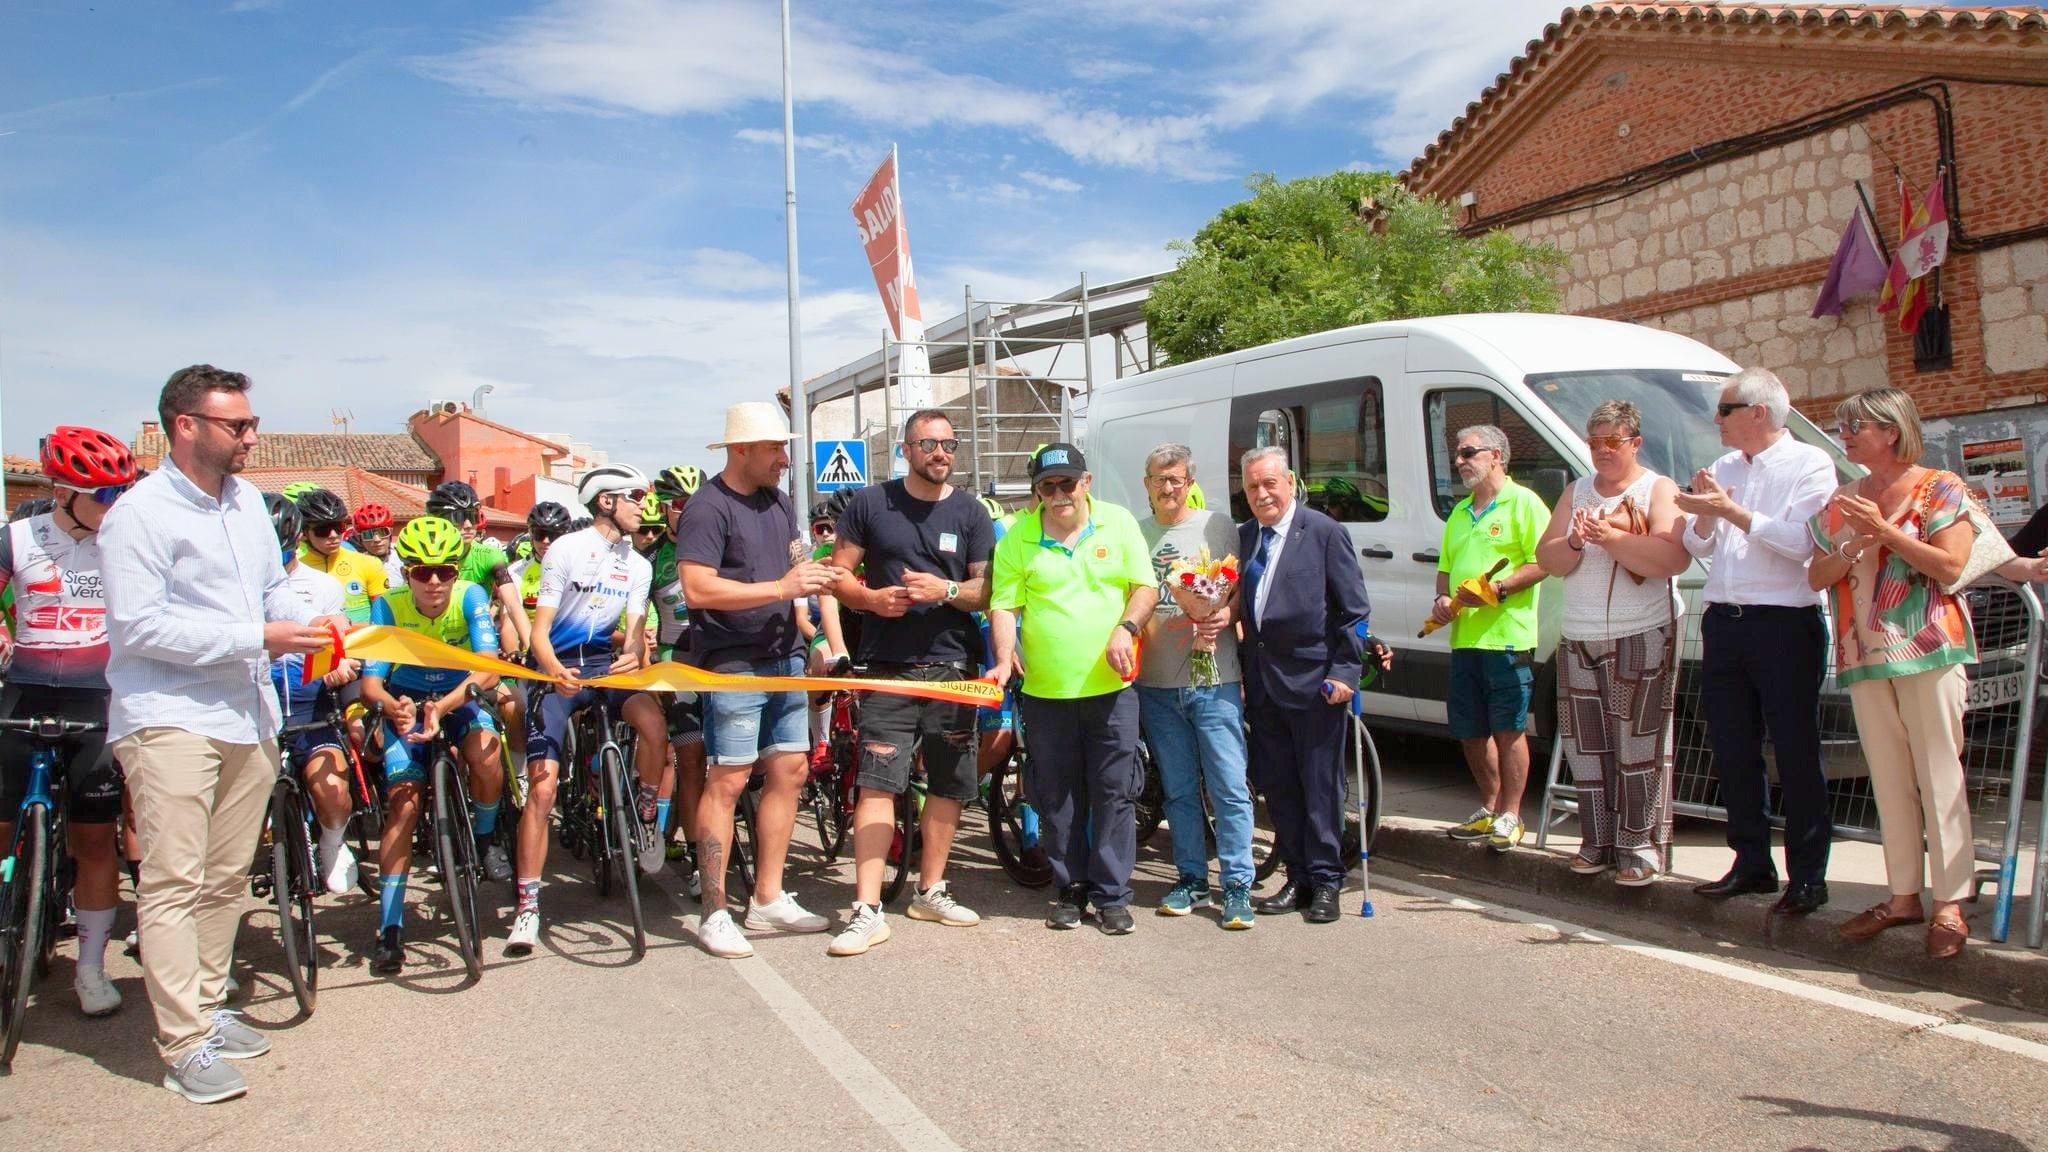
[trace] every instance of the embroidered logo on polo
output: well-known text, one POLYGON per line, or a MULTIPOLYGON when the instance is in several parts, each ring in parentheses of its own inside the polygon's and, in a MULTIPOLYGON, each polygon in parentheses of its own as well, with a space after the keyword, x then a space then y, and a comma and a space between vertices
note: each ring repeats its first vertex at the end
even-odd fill
POLYGON ((1490 537, 1497 538, 1501 536, 1503 531, 1503 526, 1499 523, 1495 523, 1489 526, 1488 533, 1490 537))

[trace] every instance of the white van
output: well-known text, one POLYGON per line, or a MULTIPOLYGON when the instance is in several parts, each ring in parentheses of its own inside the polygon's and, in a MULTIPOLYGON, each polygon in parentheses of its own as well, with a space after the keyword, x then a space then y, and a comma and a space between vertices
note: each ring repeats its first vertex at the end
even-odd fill
MULTIPOLYGON (((1097 494, 1142 516, 1147 505, 1142 482, 1145 455, 1162 441, 1188 444, 1211 507, 1247 519, 1237 460, 1253 446, 1287 447, 1307 503, 1344 523, 1356 546, 1371 605, 1373 633, 1397 650, 1395 671, 1365 695, 1364 709, 1390 726, 1444 731, 1449 630, 1417 638, 1433 599, 1440 544, 1447 516, 1463 495, 1450 455, 1457 430, 1476 424, 1499 425, 1511 443, 1509 473, 1554 505, 1567 482, 1592 472, 1583 436, 1585 417, 1604 400, 1630 400, 1643 414, 1642 463, 1682 484, 1724 452, 1713 417, 1722 381, 1739 367, 1711 348, 1679 335, 1633 324, 1564 315, 1486 314, 1385 322, 1326 332, 1129 377, 1096 389, 1089 406, 1087 448, 1097 494)), ((1542 640, 1532 714, 1543 734, 1554 725, 1554 660, 1562 600, 1554 581, 1544 588, 1542 640)), ((1842 460, 1839 446, 1795 412, 1789 421, 1793 434, 1842 460)), ((1703 576, 1697 565, 1686 582, 1696 587, 1703 576)))

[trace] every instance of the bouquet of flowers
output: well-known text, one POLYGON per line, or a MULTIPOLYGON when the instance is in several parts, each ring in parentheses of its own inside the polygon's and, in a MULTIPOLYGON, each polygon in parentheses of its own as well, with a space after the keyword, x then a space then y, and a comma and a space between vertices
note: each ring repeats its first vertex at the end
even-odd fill
MULTIPOLYGON (((1237 557, 1233 554, 1216 560, 1205 546, 1196 558, 1177 558, 1171 564, 1166 585, 1177 605, 1192 621, 1204 620, 1216 613, 1228 602, 1240 578, 1237 557)), ((1216 640, 1196 635, 1191 646, 1191 665, 1196 687, 1211 687, 1220 682, 1220 674, 1215 661, 1216 640)))

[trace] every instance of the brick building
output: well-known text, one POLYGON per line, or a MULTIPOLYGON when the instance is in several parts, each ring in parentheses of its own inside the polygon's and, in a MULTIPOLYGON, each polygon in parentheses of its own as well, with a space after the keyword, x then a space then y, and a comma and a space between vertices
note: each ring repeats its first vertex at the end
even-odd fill
MULTIPOLYGON (((1567 311, 1651 324, 1695 337, 1742 363, 1776 370, 1804 412, 1825 419, 1843 394, 1889 382, 1913 394, 1924 416, 1945 416, 2048 404, 2048 23, 2040 8, 1730 4, 1592 4, 1567 10, 1402 175, 1409 187, 1464 207, 1471 231, 1496 227, 1561 248, 1571 261, 1561 281, 1567 311), (1863 194, 1888 245, 1901 229, 1895 169, 1922 195, 1944 163, 1951 249, 1939 277, 1949 340, 1933 341, 1940 314, 1931 308, 1919 346, 1867 297, 1852 301, 1840 317, 1809 315, 1837 243, 1863 194)), ((2011 412, 2018 426, 2048 426, 2048 407, 2030 420, 2011 412)))
MULTIPOLYGON (((442 462, 418 439, 408 433, 295 433, 262 431, 245 466, 250 469, 310 470, 359 468, 404 485, 429 488, 441 480, 442 462)), ((140 467, 153 470, 169 450, 169 441, 156 420, 144 421, 132 447, 140 467)))

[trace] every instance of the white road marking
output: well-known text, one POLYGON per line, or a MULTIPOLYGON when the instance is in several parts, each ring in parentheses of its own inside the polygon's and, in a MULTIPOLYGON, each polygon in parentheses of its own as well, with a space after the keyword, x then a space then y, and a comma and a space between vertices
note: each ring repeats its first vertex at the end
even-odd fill
MULTIPOLYGON (((960 1147, 814 1007, 757 953, 753 958, 727 962, 832 1077, 907 1152, 961 1152, 960 1147)), ((700 919, 697 910, 665 884, 657 885, 676 907, 693 939, 700 919)))
POLYGON ((1922 1012, 1696 954, 1639 941, 1506 906, 1484 902, 1410 882, 1374 876, 1374 886, 1557 932, 1561 936, 1614 947, 1623 951, 1912 1028, 2000 1050, 2048 1064, 2048 1045, 1922 1012))

